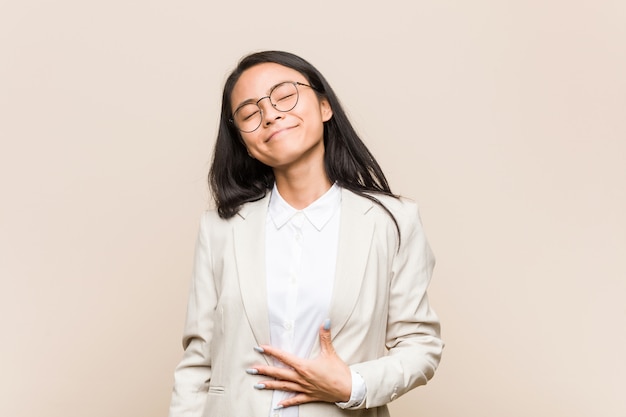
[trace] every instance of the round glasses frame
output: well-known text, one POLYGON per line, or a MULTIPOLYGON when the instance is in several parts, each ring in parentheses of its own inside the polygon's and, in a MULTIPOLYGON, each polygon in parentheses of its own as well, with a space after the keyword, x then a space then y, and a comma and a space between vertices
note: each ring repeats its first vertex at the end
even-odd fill
POLYGON ((267 98, 274 109, 281 112, 288 112, 294 109, 297 105, 299 101, 299 91, 298 86, 305 86, 316 90, 315 87, 305 83, 293 81, 285 81, 276 85, 270 90, 268 95, 260 98, 255 103, 247 103, 240 106, 233 112, 233 116, 229 120, 240 132, 249 133, 256 131, 261 126, 263 119, 263 111, 259 105, 261 101, 267 98), (245 106, 254 104, 259 110, 258 123, 255 128, 245 130, 239 127, 235 120, 238 112, 245 106), (286 84, 291 84, 295 87, 296 99, 294 103, 290 108, 285 109, 277 108, 278 104, 272 101, 272 94, 276 89, 285 85, 286 84))

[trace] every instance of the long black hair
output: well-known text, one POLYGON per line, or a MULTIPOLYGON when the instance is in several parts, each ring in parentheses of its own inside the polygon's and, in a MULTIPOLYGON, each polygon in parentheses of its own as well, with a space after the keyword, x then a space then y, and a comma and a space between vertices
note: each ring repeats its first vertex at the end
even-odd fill
POLYGON ((334 115, 324 124, 324 144, 325 148, 324 161, 326 173, 330 181, 361 196, 369 199, 380 206, 391 216, 399 233, 397 221, 393 215, 372 193, 397 197, 392 193, 384 174, 376 160, 355 131, 333 90, 319 71, 307 61, 291 53, 280 51, 264 51, 251 54, 242 58, 226 80, 223 92, 219 129, 209 176, 209 183, 220 217, 229 218, 235 215, 244 203, 261 199, 273 187, 274 175, 270 167, 249 156, 238 130, 230 120, 232 116, 231 94, 236 83, 244 71, 254 66, 264 63, 275 63, 295 70, 302 74, 319 96, 327 99, 334 115))

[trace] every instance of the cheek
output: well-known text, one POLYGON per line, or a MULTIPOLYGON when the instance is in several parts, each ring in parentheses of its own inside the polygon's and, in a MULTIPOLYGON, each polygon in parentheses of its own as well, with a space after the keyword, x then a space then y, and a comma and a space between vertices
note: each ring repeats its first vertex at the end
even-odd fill
POLYGON ((246 134, 245 135, 241 135, 241 142, 248 151, 249 149, 254 147, 257 142, 255 139, 254 135, 246 134))
POLYGON ((255 149, 254 143, 249 140, 242 138, 241 144, 242 143, 245 149, 245 150, 250 157, 254 157, 255 149))
POLYGON ((314 121, 315 122, 310 124, 310 131, 315 133, 317 135, 323 135, 324 127, 324 121, 325 121, 322 115, 318 112, 316 112, 316 113, 312 115, 310 120, 314 121))
POLYGON ((301 114, 301 118, 305 120, 308 126, 309 130, 314 130, 323 129, 324 117, 318 108, 307 109, 306 113, 301 114))

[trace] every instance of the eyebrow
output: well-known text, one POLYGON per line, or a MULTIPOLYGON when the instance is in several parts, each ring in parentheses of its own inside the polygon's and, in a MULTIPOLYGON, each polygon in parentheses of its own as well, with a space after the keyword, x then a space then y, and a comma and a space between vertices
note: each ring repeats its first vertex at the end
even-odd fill
POLYGON ((257 101, 254 99, 250 98, 242 102, 234 109, 232 113, 234 114, 235 113, 242 107, 248 104, 255 104, 257 101))
MULTIPOLYGON (((237 105, 233 111, 233 114, 242 107, 248 104, 257 104, 260 99, 250 98, 243 101, 237 105)), ((262 98, 269 97, 269 95, 274 88, 281 84, 291 82, 298 82, 296 81, 292 81, 286 80, 277 83, 268 89, 266 95, 261 97, 262 98)))

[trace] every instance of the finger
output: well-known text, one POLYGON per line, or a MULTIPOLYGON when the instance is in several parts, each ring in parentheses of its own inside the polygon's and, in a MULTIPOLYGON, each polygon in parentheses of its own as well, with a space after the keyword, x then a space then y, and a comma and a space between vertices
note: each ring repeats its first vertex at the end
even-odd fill
POLYGON ((282 401, 277 404, 281 408, 285 408, 300 405, 319 400, 309 395, 302 393, 288 399, 282 401))
POLYGON ((262 375, 282 380, 290 381, 299 383, 301 380, 297 372, 290 368, 277 367, 271 366, 256 366, 254 369, 256 370, 256 374, 262 375))
POLYGON ((295 355, 291 354, 280 349, 275 348, 269 345, 261 345, 260 348, 261 350, 254 348, 259 352, 273 357, 277 359, 284 364, 293 368, 297 368, 297 367, 301 361, 301 359, 295 355))
POLYGON ((320 347, 322 353, 334 353, 334 347, 331 342, 330 319, 326 319, 324 323, 320 328, 319 337, 320 335, 320 347))
POLYGON ((261 381, 253 386, 258 390, 278 390, 287 392, 302 393, 309 393, 310 391, 304 387, 299 384, 292 382, 288 381, 276 380, 268 380, 264 381, 261 381))

